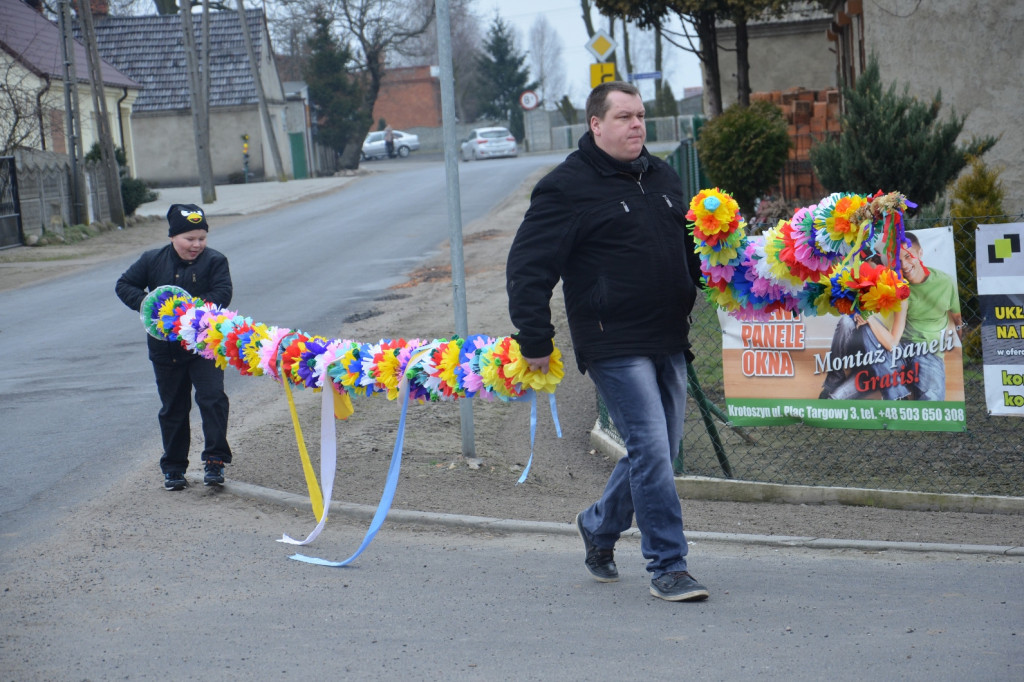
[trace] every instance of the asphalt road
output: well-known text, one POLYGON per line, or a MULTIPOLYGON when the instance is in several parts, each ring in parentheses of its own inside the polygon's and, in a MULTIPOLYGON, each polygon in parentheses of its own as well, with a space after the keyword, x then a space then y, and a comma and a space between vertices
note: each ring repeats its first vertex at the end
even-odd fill
MULTIPOLYGON (((754 679, 814 682, 821 680, 1020 680, 1024 674, 1020 558, 733 545, 700 541, 691 544, 691 565, 712 592, 706 603, 669 603, 651 597, 636 538, 620 540, 616 556, 622 577, 619 583, 598 584, 583 570, 581 541, 567 533, 504 534, 386 524, 369 550, 348 568, 326 568, 289 560, 295 548, 273 542, 283 531, 293 535, 309 529, 309 514, 195 487, 177 495, 156 490, 146 472, 122 478, 105 499, 86 504, 37 542, 3 555, 0 600, 0 678, 7 680, 501 680, 754 679)), ((309 552, 332 560, 347 557, 362 540, 367 525, 337 518, 309 552)))

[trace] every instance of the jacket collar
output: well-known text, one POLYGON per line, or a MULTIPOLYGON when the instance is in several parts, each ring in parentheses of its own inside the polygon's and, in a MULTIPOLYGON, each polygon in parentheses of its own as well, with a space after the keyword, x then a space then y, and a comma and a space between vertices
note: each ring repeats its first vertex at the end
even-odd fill
POLYGON ((602 150, 595 144, 589 130, 583 134, 578 143, 579 152, 603 175, 610 176, 625 173, 635 176, 652 171, 654 166, 646 146, 643 147, 637 159, 631 162, 623 162, 615 159, 602 150))

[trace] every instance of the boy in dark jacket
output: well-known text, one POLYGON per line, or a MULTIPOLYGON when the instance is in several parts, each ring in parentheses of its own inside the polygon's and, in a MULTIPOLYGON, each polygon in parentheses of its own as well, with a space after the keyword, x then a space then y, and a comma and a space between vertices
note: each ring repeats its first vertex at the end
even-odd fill
MULTIPOLYGON (((166 490, 183 490, 187 485, 185 475, 191 438, 189 414, 192 406, 192 389, 201 415, 205 442, 202 458, 205 464, 204 485, 221 485, 224 481, 224 465, 231 462, 231 451, 226 438, 229 402, 224 390, 224 374, 212 361, 187 351, 177 342, 164 341, 148 336, 149 357, 152 362, 162 406, 158 415, 163 443, 163 455, 160 461, 166 490)), ((130 308, 138 311, 147 293, 162 285, 175 285, 206 301, 224 307, 230 303, 233 290, 227 257, 205 245, 209 228, 201 207, 189 204, 173 204, 167 214, 171 244, 146 252, 116 281, 116 295, 130 308)))
POLYGON ((688 321, 701 275, 685 219, 686 205, 679 178, 669 165, 647 153, 644 105, 637 89, 626 82, 611 82, 598 85, 588 97, 586 112, 589 127, 576 151, 535 186, 529 208, 513 242, 506 265, 510 315, 522 353, 531 369, 547 371, 554 335, 550 307, 552 289, 561 279, 570 332, 579 369, 592 377, 628 452, 615 466, 601 498, 575 518, 586 551, 585 567, 601 583, 619 580, 612 550, 620 535, 630 527, 635 514, 654 596, 671 601, 702 600, 710 593, 687 572, 687 546, 672 465, 682 437, 687 381, 688 321))

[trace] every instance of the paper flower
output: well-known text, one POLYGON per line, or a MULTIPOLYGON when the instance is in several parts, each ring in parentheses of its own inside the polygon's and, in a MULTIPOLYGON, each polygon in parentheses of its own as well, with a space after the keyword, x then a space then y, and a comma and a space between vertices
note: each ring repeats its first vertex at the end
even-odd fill
POLYGON ((898 253, 906 239, 902 213, 913 204, 897 192, 866 197, 855 193, 833 193, 816 204, 797 209, 789 221, 780 221, 759 240, 742 236, 742 222, 728 219, 733 208, 727 195, 717 189, 701 191, 691 202, 687 217, 692 223, 695 242, 709 301, 740 320, 766 320, 774 311, 786 310, 808 315, 894 312, 909 294, 909 288, 901 274, 898 253), (875 254, 881 255, 881 264, 867 260, 875 254))

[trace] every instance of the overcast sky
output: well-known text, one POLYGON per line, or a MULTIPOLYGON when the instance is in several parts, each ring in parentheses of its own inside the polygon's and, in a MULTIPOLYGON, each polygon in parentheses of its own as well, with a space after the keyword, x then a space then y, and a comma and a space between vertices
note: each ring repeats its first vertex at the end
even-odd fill
MULTIPOLYGON (((529 30, 538 15, 543 12, 549 24, 558 32, 562 42, 562 53, 565 64, 565 79, 568 93, 575 104, 581 107, 590 88, 589 65, 595 61, 585 46, 588 39, 579 0, 477 0, 476 9, 482 21, 482 27, 485 33, 493 18, 495 10, 518 31, 518 48, 525 54, 529 49, 529 30)), ((677 99, 682 98, 684 87, 696 87, 702 84, 698 57, 665 42, 664 47, 663 74, 668 80, 677 99)), ((631 32, 630 38, 634 59, 634 71, 649 72, 654 70, 653 36, 645 39, 631 32)), ((653 97, 653 81, 640 80, 638 84, 646 99, 653 97)), ((592 14, 595 27, 608 27, 608 20, 593 9, 592 14)), ((621 24, 617 33, 621 33, 621 24)))

